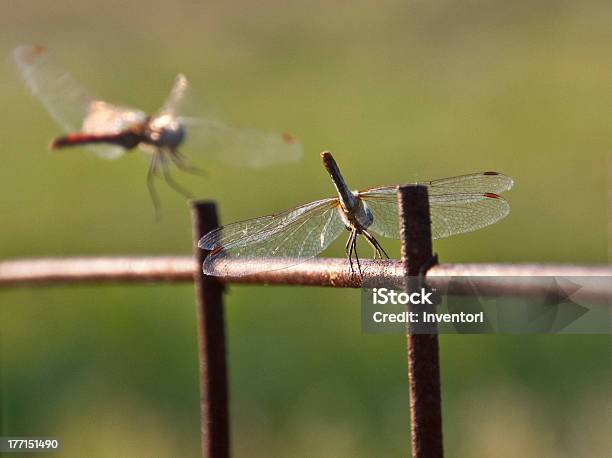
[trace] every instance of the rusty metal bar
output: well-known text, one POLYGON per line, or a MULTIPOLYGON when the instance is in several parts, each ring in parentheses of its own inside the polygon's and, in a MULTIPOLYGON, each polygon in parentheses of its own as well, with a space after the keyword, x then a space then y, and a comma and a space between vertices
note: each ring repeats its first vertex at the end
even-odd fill
MULTIPOLYGON (((201 269, 193 270, 193 262, 191 266, 197 302, 198 340, 199 354, 200 384, 201 430, 202 456, 208 458, 228 458, 230 454, 229 415, 229 404, 223 297, 224 285, 216 278, 203 275, 201 269)), ((215 205, 211 202, 192 202, 193 239, 194 239, 196 265, 200 266, 208 253, 197 248, 197 241, 205 234, 219 226, 215 205)))
MULTIPOLYGON (((428 329, 429 334, 415 334, 409 331, 407 335, 411 430, 411 438, 412 454, 414 458, 443 457, 442 421, 439 354, 438 336, 434 324, 432 329, 428 329)), ((425 185, 406 185, 398 187, 398 200, 401 230, 401 242, 402 261, 405 273, 405 287, 408 292, 420 285, 413 285, 415 278, 424 273, 433 258, 428 192, 425 185)))
POLYGON ((197 267, 196 260, 191 256, 107 256, 105 257, 69 257, 47 258, 29 258, 0 261, 0 286, 39 285, 85 283, 140 282, 191 282, 197 267))
MULTIPOLYGON (((130 257, 113 257, 35 258, 0 261, 0 286, 42 286, 47 285, 93 283, 98 284, 140 282, 192 282, 194 273, 200 271, 201 267, 192 256, 150 256, 130 257)), ((612 265, 586 266, 551 264, 438 264, 427 272, 428 283, 442 293, 447 290, 448 282, 455 277, 465 277, 478 286, 481 293, 493 296, 533 297, 545 294, 549 287, 548 277, 580 277, 582 287, 578 292, 586 302, 590 301, 610 303, 612 299, 612 281, 601 281, 612 278, 612 265)), ((256 260, 232 259, 226 261, 230 276, 218 279, 223 283, 316 286, 360 288, 362 283, 362 278, 351 274, 346 258, 315 258, 290 268, 247 275, 245 273, 264 263, 272 269, 279 260, 274 258, 256 260)), ((361 260, 365 280, 372 277, 383 277, 392 281, 403 282, 403 268, 400 261, 390 260, 361 260)))

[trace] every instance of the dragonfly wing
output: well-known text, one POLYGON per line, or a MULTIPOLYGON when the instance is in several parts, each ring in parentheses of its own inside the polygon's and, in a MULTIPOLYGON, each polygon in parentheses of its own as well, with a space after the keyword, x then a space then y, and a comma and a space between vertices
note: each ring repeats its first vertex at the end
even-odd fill
POLYGON ((85 89, 64 69, 52 60, 44 48, 40 46, 19 46, 14 51, 15 62, 26 84, 32 93, 40 100, 47 111, 53 118, 67 133, 79 131, 83 120, 87 115, 89 105, 94 99, 89 92, 85 89))
POLYGON ((105 102, 99 101, 95 101, 90 104, 87 116, 84 118, 82 128, 83 132, 95 134, 114 134, 119 133, 136 124, 143 122, 146 118, 146 114, 142 111, 126 107, 118 106, 105 102))
POLYGON ((442 195, 430 197, 430 205, 432 237, 436 239, 448 237, 452 235, 474 231, 495 223, 509 214, 510 206, 506 200, 494 193, 485 193, 483 194, 470 194, 442 195))
POLYGON ((116 159, 120 157, 125 153, 125 149, 123 147, 111 145, 99 144, 93 145, 83 145, 83 148, 92 153, 102 158, 111 160, 116 159))
POLYGON ((478 194, 491 193, 500 194, 511 189, 514 183, 512 178, 497 172, 481 172, 471 174, 441 179, 423 183, 428 186, 428 191, 429 195, 437 195, 463 193, 466 194, 478 194))
POLYGON ((196 154, 203 154, 233 165, 246 166, 256 168, 263 167, 274 164, 292 162, 299 160, 303 153, 302 146, 289 135, 265 132, 252 129, 243 129, 230 126, 221 121, 219 115, 210 106, 203 102, 193 90, 184 75, 179 74, 176 78, 172 89, 159 114, 170 114, 177 117, 186 130, 186 134, 184 150, 189 153, 196 154))
MULTIPOLYGON (((446 237, 456 234, 473 231, 487 226, 494 223, 507 216, 510 210, 509 204, 497 194, 510 189, 513 184, 512 179, 504 175, 493 172, 484 172, 422 183, 428 187, 431 220, 432 226, 432 238, 437 239, 446 237)), ((369 229, 385 237, 398 239, 400 235, 397 196, 397 187, 382 187, 366 190, 358 194, 364 200, 372 212, 374 219, 369 229)))
POLYGON ((189 108, 184 105, 194 98, 189 96, 191 91, 187 78, 182 74, 176 75, 176 77, 170 93, 160 111, 163 114, 180 115, 178 114, 187 115, 189 112, 189 108))
MULTIPOLYGON (((135 122, 139 122, 145 119, 145 114, 140 111, 125 107, 117 107, 109 103, 98 101, 84 88, 60 65, 54 61, 42 46, 19 46, 14 51, 14 58, 24 80, 31 92, 40 100, 47 111, 66 133, 83 132, 100 134, 109 133, 117 133, 135 122)), ((98 144, 84 147, 102 157, 110 159, 118 157, 123 154, 124 149, 116 146, 98 144)))
MULTIPOLYGON (((295 265, 320 253, 344 231, 344 225, 338 212, 338 198, 329 198, 310 203, 281 213, 235 223, 210 232, 199 241, 198 247, 212 252, 204 261, 203 270, 206 275, 223 276, 228 274, 228 258, 254 259, 264 257, 272 257, 279 258, 279 262, 275 263, 274 269, 281 269, 295 265)), ((244 274, 269 270, 264 263, 244 274)))
POLYGON ((232 127, 212 118, 181 118, 181 121, 186 128, 186 149, 194 153, 200 152, 228 164, 255 168, 259 168, 275 164, 294 162, 300 159, 303 153, 302 145, 287 134, 282 134, 259 131, 254 129, 245 129, 232 127))

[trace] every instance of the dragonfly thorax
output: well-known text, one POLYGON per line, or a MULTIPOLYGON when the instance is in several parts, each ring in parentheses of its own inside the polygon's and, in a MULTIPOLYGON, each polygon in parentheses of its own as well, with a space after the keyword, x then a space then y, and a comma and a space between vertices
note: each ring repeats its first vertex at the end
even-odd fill
POLYGON ((357 229, 367 229, 373 222, 374 218, 372 213, 365 202, 357 197, 358 193, 356 191, 352 193, 356 198, 353 205, 352 210, 345 209, 344 205, 340 205, 338 209, 343 222, 345 226, 348 230, 357 229))
POLYGON ((166 147, 172 149, 176 149, 183 141, 185 137, 185 131, 183 125, 174 117, 167 114, 154 117, 148 123, 145 134, 148 143, 161 147, 166 147))

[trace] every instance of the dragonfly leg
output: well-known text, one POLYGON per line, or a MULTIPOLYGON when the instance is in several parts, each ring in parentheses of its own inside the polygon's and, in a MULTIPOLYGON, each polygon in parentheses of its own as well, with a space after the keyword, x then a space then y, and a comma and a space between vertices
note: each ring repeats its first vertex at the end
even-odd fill
POLYGON ((374 249, 374 257, 376 260, 377 256, 381 259, 383 258, 383 254, 388 259, 390 258, 382 246, 375 237, 365 230, 362 230, 362 233, 366 239, 374 249))
POLYGON ((362 233, 370 245, 373 249, 373 259, 378 259, 378 258, 382 259, 382 255, 380 251, 374 242, 370 239, 374 238, 364 230, 362 233))
POLYGON ((355 255, 355 259, 358 267, 359 274, 362 275, 362 271, 360 263, 359 256, 357 250, 357 232, 355 229, 354 233, 352 245, 353 245, 353 251, 355 255))
POLYGON ((180 194, 189 199, 193 198, 193 195, 188 191, 175 182, 170 173, 164 158, 163 153, 159 153, 161 168, 164 180, 170 187, 180 194))
POLYGON ((349 237, 345 246, 345 251, 347 256, 349 260, 351 272, 353 274, 354 272, 352 256, 353 248, 353 242, 355 234, 355 231, 351 230, 349 237))
POLYGON ((203 176, 207 175, 205 171, 196 167, 181 153, 178 150, 174 149, 170 151, 170 157, 173 163, 181 170, 194 175, 203 176))
POLYGON ((161 218, 161 209, 159 197, 156 191, 154 182, 155 178, 158 174, 158 158, 155 153, 152 157, 149 167, 147 175, 147 185, 149 192, 154 208, 156 219, 158 222, 161 218))
POLYGON ((349 247, 352 236, 352 232, 349 236, 345 245, 345 253, 348 258, 349 258, 349 262, 351 262, 349 250, 349 247))

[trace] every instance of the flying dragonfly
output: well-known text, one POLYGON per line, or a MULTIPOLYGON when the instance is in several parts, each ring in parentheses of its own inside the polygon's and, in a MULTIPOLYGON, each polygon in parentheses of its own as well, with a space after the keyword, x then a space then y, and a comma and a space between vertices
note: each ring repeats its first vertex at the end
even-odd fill
MULTIPOLYGON (((257 258, 275 257, 274 270, 290 267, 318 255, 346 230, 349 234, 345 247, 351 270, 354 274, 354 260, 361 274, 361 267, 357 249, 357 237, 362 236, 372 246, 375 258, 389 257, 374 234, 398 240, 400 236, 397 196, 397 186, 379 187, 356 191, 350 190, 330 152, 322 152, 321 157, 338 195, 299 206, 280 213, 235 223, 210 232, 200 239, 198 245, 202 249, 210 251, 203 264, 203 273, 215 276, 239 275, 231 268, 231 258, 243 258, 255 262, 255 268, 242 275, 269 270, 264 263, 257 264, 257 258)), ((509 214, 510 206, 499 194, 512 188, 514 180, 498 172, 481 172, 472 174, 420 183, 428 187, 432 237, 438 239, 457 234, 473 231, 495 223, 509 214)))
POLYGON ((207 155, 235 165, 261 167, 273 164, 296 161, 302 156, 302 146, 289 135, 261 132, 256 130, 235 128, 225 124, 195 101, 186 77, 180 73, 176 78, 171 91, 161 109, 151 116, 138 109, 111 104, 96 98, 85 89, 65 70, 52 59, 43 46, 19 46, 14 51, 14 58, 24 80, 32 93, 39 98, 47 111, 67 134, 51 141, 50 149, 78 146, 83 146, 104 158, 114 159, 137 147, 151 156, 147 179, 148 188, 156 210, 160 207, 154 184, 154 177, 162 177, 171 188, 188 197, 192 196, 174 181, 170 173, 171 164, 186 172, 201 174, 201 170, 194 167, 183 153, 183 149, 193 152, 202 152, 207 155))

